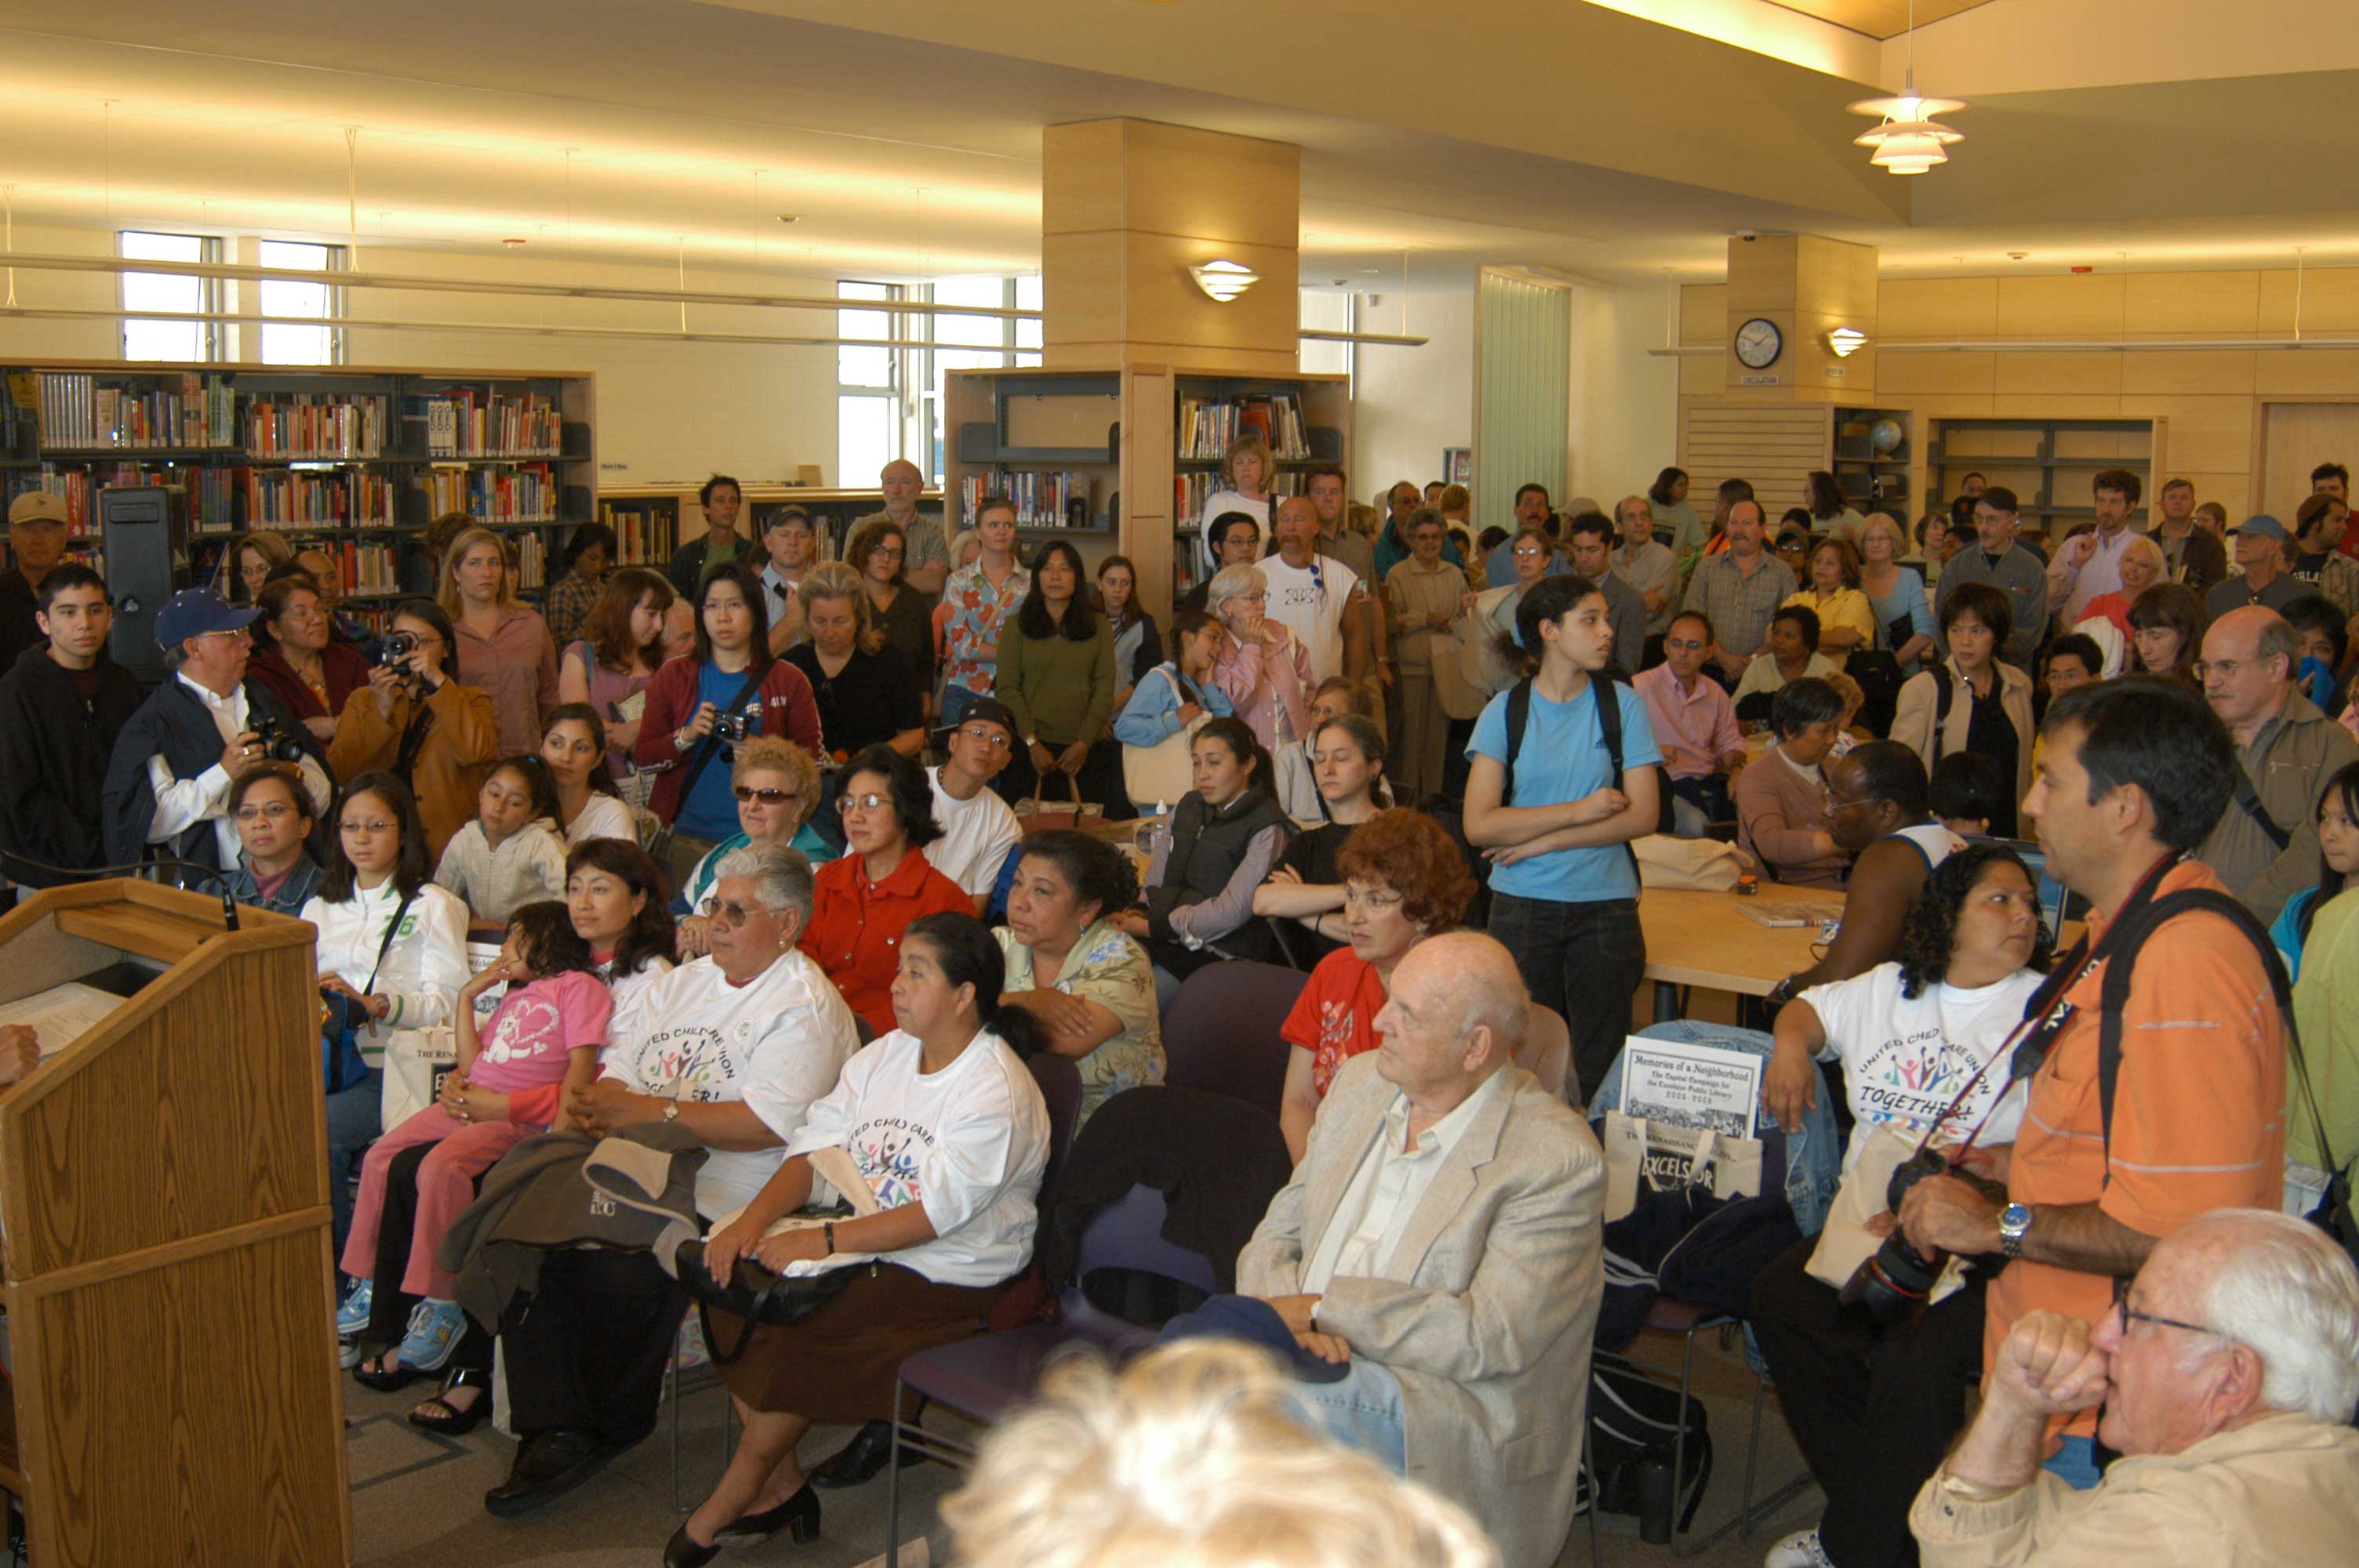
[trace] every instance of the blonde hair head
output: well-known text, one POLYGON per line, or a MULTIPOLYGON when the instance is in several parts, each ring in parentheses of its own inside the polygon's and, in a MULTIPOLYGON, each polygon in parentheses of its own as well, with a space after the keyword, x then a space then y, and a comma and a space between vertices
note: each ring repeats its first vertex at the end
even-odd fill
POLYGON ((506 541, 496 532, 480 525, 471 525, 457 533, 443 554, 436 600, 448 616, 458 617, 462 611, 456 574, 460 564, 471 550, 480 545, 489 544, 499 552, 503 566, 497 603, 505 610, 519 607, 516 592, 516 562, 506 541))
POLYGON ((1444 486, 1436 503, 1437 509, 1449 518, 1463 518, 1471 507, 1471 492, 1465 485, 1452 482, 1444 486))
POLYGON ((2132 556, 2137 556, 2147 563, 2150 583, 2170 580, 2170 572, 2167 557, 2161 547, 2149 536, 2141 535, 2134 536, 2123 550, 2123 564, 2132 556))
POLYGON ((1266 1353, 1237 1342, 1190 1338, 1162 1346, 1117 1374, 1093 1357, 1063 1360, 1041 1380, 1042 1400, 985 1437, 968 1483, 940 1506, 963 1568, 1093 1568, 1151 1563, 1159 1568, 1497 1568, 1498 1553, 1466 1511, 1422 1486, 1393 1476, 1369 1457, 1340 1448, 1299 1423, 1288 1380, 1266 1353))
POLYGON ((1239 456, 1250 454, 1258 456, 1261 463, 1260 490, 1265 495, 1270 492, 1277 475, 1277 465, 1267 442, 1256 432, 1249 431, 1232 439, 1227 445, 1221 462, 1220 474, 1223 486, 1235 489, 1234 464, 1239 456))
POLYGON ((882 645, 882 630, 875 624, 873 605, 858 569, 846 562, 833 561, 819 564, 809 570, 798 587, 797 596, 807 618, 815 603, 821 600, 842 599, 853 604, 855 622, 855 646, 862 652, 875 654, 882 645))
POLYGON ((730 774, 733 786, 743 784, 754 773, 774 773, 786 776, 799 809, 796 827, 809 821, 818 806, 821 785, 818 766, 807 750, 777 736, 755 736, 737 743, 730 774))

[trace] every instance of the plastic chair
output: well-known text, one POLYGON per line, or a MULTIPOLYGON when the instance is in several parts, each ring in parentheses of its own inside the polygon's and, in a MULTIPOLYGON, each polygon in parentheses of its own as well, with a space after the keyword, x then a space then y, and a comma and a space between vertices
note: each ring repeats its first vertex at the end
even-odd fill
POLYGON ((1274 965, 1234 960, 1212 964, 1189 976, 1161 1024, 1167 1084, 1223 1094, 1256 1106, 1275 1117, 1282 1107, 1288 1049, 1278 1032, 1307 981, 1305 973, 1274 965))
MULTIPOLYGON (((888 1461, 886 1568, 898 1568, 899 1461, 904 1448, 960 1470, 971 1465, 976 1446, 929 1430, 901 1415, 905 1395, 912 1391, 987 1425, 995 1425, 1027 1397, 1052 1359, 1076 1346, 1091 1348, 1113 1360, 1125 1360, 1154 1346, 1158 1334, 1093 1305, 1076 1281, 1060 1298, 1060 1322, 974 1336, 917 1353, 904 1360, 897 1382, 892 1415, 892 1452, 888 1461)), ((1209 1290, 1214 1278, 1210 1261, 1161 1238, 1165 1209, 1161 1194, 1138 1185, 1094 1215, 1080 1238, 1077 1281, 1101 1269, 1119 1268, 1156 1273, 1209 1290)))

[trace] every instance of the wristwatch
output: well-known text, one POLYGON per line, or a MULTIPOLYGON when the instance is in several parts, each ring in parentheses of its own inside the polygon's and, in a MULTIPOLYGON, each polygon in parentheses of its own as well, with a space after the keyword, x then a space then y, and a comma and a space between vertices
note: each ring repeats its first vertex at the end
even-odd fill
POLYGON ((2017 1202, 2010 1202, 2000 1213, 1998 1224, 2002 1250, 2008 1260, 2021 1259, 2023 1242, 2033 1222, 2033 1211, 2029 1206, 2017 1202))
POLYGON ((676 729, 673 739, 673 742, 676 752, 685 753, 694 743, 693 739, 688 735, 685 727, 676 729))
POLYGON ((669 1123, 678 1120, 679 1113, 679 1102, 674 1099, 667 1101, 661 1116, 663 1121, 669 1123))

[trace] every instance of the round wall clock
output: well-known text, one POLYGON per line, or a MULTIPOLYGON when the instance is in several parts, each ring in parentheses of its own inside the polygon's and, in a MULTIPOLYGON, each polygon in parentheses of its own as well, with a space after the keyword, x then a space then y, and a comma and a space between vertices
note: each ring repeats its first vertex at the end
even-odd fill
POLYGON ((1734 351, 1740 363, 1748 369, 1763 369, 1775 362, 1782 351, 1782 333, 1775 323, 1766 319, 1755 318, 1745 322, 1736 331, 1734 341, 1734 351))

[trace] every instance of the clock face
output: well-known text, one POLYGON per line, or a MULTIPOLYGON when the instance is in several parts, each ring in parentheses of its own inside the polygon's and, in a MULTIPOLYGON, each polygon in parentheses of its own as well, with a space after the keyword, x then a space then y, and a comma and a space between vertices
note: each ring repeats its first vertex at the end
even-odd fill
POLYGON ((1762 369, 1776 362, 1782 350, 1782 336, 1777 327, 1768 319, 1756 318, 1744 323, 1736 332, 1734 344, 1734 352, 1741 364, 1751 369, 1762 369))

